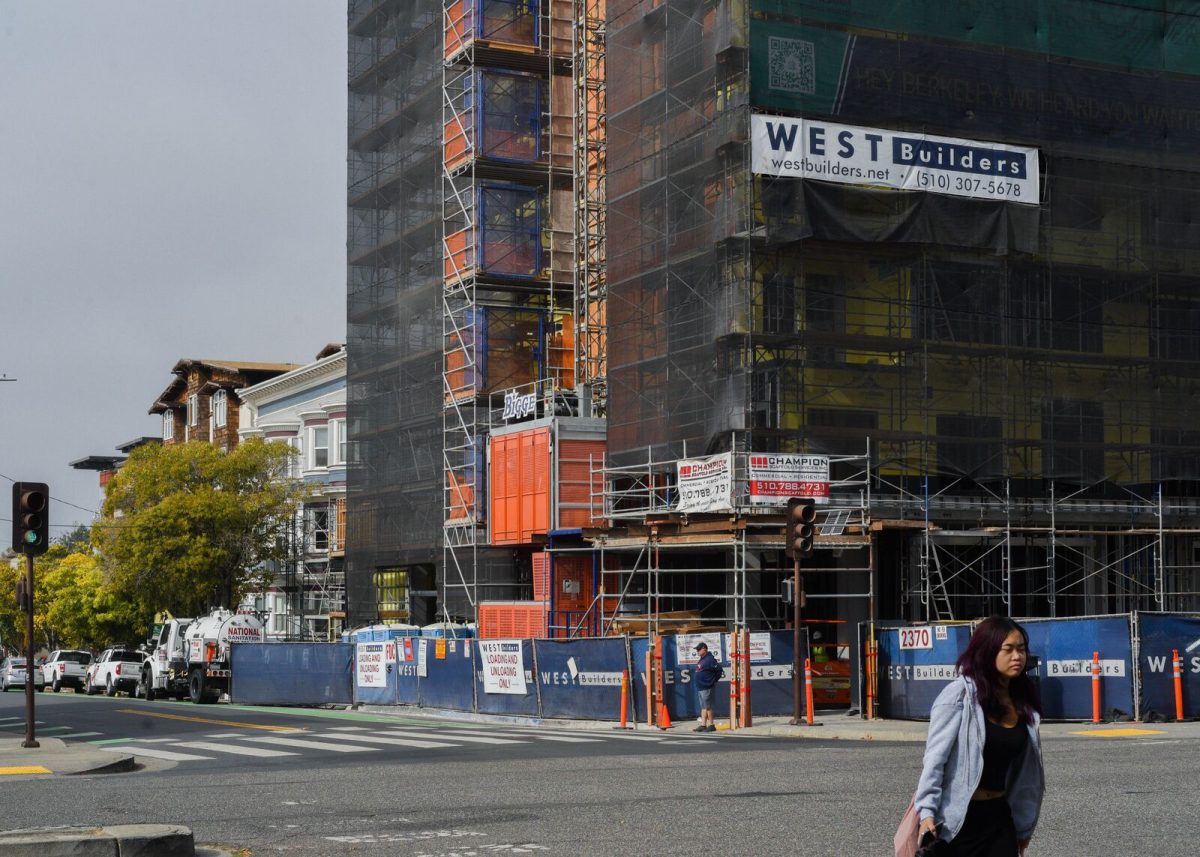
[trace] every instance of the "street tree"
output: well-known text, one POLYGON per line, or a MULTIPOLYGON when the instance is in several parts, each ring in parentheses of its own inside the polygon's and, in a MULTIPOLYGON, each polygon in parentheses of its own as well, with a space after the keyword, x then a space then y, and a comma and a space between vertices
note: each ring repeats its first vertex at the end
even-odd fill
POLYGON ((39 561, 37 573, 38 603, 35 618, 43 624, 48 647, 100 648, 116 640, 133 641, 145 635, 150 617, 135 600, 130 599, 112 582, 106 579, 98 556, 89 550, 65 554, 57 544, 39 561))
POLYGON ((287 458, 294 454, 287 445, 251 438, 227 452, 205 442, 143 446, 136 449, 108 483, 101 519, 93 525, 92 536, 108 579, 146 614, 165 609, 179 615, 192 615, 214 606, 235 608, 245 593, 259 589, 270 576, 264 564, 286 556, 285 530, 290 527, 304 490, 298 481, 285 478, 287 458))

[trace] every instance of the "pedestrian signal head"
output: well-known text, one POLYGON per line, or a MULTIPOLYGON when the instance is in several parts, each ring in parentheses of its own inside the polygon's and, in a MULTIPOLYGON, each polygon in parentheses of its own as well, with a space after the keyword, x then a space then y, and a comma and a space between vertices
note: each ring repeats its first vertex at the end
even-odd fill
POLYGON ((815 502, 814 498, 792 498, 788 500, 787 525, 785 536, 785 551, 788 558, 807 554, 812 551, 815 534, 815 523, 816 517, 815 502))

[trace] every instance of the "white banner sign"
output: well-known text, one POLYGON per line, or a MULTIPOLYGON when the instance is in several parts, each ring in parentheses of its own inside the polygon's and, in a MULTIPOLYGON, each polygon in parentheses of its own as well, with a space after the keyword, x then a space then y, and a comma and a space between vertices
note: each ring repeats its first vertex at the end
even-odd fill
POLYGON ((821 503, 829 503, 829 456, 818 455, 767 453, 751 453, 748 457, 748 470, 747 474, 750 504, 784 506, 789 497, 810 497, 821 503))
POLYGON ((424 638, 417 640, 417 676, 423 678, 428 676, 428 640, 424 638))
POLYGON ((759 174, 936 193, 956 196, 1039 204, 1040 192, 1038 149, 922 134, 837 124, 820 120, 752 115, 752 170, 759 174))
POLYGON ((356 647, 356 684, 360 687, 385 688, 387 684, 387 666, 394 657, 394 643, 390 645, 392 659, 387 658, 389 645, 382 642, 375 643, 359 643, 356 647))
POLYGON ((523 658, 523 640, 481 640, 478 644, 480 655, 484 689, 486 693, 513 694, 523 695, 527 694, 523 658))
POLYGON ((724 635, 719 632, 706 633, 680 634, 675 635, 676 647, 676 662, 682 666, 695 664, 700 660, 695 648, 701 641, 708 646, 708 650, 719 663, 724 660, 722 646, 724 635))
POLYGON ((679 496, 677 510, 681 512, 700 512, 727 511, 731 509, 732 479, 732 454, 726 453, 703 458, 680 460, 677 465, 677 484, 679 496))

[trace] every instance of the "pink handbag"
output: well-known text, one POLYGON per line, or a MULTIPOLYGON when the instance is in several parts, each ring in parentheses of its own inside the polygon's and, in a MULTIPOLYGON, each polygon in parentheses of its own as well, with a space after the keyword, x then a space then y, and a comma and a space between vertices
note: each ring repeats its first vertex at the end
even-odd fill
POLYGON ((915 806, 915 796, 913 797, 901 819, 894 838, 895 857, 915 857, 918 843, 919 818, 915 806))

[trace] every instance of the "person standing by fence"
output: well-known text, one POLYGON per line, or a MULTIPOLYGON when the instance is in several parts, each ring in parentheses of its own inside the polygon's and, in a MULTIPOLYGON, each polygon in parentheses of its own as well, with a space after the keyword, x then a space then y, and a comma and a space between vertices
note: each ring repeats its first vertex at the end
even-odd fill
POLYGON ((713 717, 713 699, 717 682, 723 674, 723 670, 709 651, 706 643, 700 642, 695 647, 699 660, 693 672, 693 680, 697 688, 701 713, 701 725, 692 730, 698 732, 716 732, 713 717))
POLYGON ((1028 656, 1028 635, 1020 625, 1009 618, 993 616, 980 623, 956 664, 960 675, 939 694, 932 708, 922 772, 914 799, 921 836, 930 831, 943 843, 935 853, 956 857, 1013 857, 1024 855, 1039 818, 1044 789, 1044 776, 1038 728, 1042 711, 1037 687, 1025 673, 1028 656))

